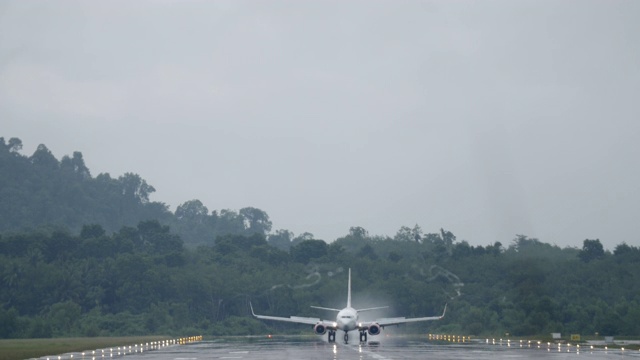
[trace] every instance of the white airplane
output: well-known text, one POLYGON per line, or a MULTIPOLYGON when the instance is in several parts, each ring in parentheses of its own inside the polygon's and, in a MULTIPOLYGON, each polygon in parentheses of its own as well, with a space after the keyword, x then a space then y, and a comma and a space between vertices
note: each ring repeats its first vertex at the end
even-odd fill
POLYGON ((288 317, 279 317, 260 315, 255 314, 252 305, 250 304, 252 315, 259 319, 289 322, 313 325, 314 332, 318 335, 323 335, 328 332, 328 342, 335 342, 336 331, 340 330, 344 332, 344 341, 348 344, 348 331, 357 330, 360 332, 360 343, 367 343, 367 333, 370 335, 378 335, 385 326, 399 325, 404 323, 437 320, 442 319, 446 311, 446 304, 442 316, 423 317, 415 318, 396 317, 394 318, 382 318, 374 321, 360 322, 358 312, 387 308, 387 306, 362 309, 354 309, 351 305, 351 269, 349 269, 347 304, 344 309, 338 309, 310 306, 313 308, 338 312, 336 321, 322 320, 318 318, 300 317, 294 316, 288 317))

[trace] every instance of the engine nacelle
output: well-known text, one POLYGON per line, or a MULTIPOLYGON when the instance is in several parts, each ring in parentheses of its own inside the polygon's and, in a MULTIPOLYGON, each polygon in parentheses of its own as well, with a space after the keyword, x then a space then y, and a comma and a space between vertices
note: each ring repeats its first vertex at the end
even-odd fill
POLYGON ((314 327, 314 333, 318 335, 323 335, 325 334, 327 329, 326 328, 322 323, 317 323, 314 327))
POLYGON ((374 323, 370 325, 368 329, 368 334, 373 336, 376 335, 380 334, 381 330, 381 326, 375 323, 374 323))

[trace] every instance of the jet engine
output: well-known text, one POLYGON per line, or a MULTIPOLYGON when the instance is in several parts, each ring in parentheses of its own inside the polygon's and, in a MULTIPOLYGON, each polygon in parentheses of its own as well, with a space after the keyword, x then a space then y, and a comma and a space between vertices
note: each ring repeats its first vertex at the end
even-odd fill
POLYGON ((381 330, 381 326, 376 323, 374 323, 369 326, 368 331, 369 335, 376 335, 380 334, 381 330))
POLYGON ((314 327, 314 333, 318 335, 322 335, 325 334, 327 329, 326 328, 322 323, 317 323, 314 327))

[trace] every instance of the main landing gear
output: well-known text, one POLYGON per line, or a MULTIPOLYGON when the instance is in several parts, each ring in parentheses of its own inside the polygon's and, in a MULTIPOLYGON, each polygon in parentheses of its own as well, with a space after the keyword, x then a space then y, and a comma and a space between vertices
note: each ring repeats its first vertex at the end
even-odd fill
POLYGON ((335 340, 336 332, 332 330, 331 329, 328 333, 328 342, 330 343, 335 342, 335 340))
MULTIPOLYGON (((336 331, 332 330, 331 329, 328 333, 328 343, 332 343, 336 341, 336 331)), ((364 331, 360 331, 359 333, 359 337, 360 343, 367 343, 367 332, 366 330, 364 331)), ((349 337, 348 332, 345 332, 344 335, 343 340, 344 338, 344 343, 347 344, 349 339, 349 337)))
POLYGON ((362 343, 366 343, 367 341, 367 332, 365 331, 360 331, 360 342, 362 343))

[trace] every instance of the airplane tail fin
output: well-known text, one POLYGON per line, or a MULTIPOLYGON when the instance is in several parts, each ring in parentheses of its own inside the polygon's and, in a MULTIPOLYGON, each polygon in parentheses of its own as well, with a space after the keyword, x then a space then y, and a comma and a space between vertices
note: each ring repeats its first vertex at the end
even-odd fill
POLYGON ((349 308, 353 307, 351 305, 351 270, 349 267, 348 276, 348 292, 347 303, 347 307, 349 308))

